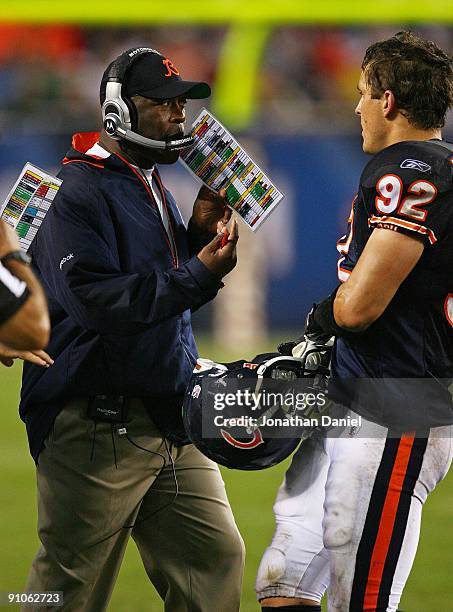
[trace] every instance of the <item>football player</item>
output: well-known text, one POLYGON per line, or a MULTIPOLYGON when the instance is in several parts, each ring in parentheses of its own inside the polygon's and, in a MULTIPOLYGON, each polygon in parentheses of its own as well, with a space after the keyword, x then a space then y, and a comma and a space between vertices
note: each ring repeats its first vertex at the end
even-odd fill
MULTIPOLYGON (((332 355, 332 388, 350 414, 362 416, 362 426, 311 437, 300 445, 275 502, 276 532, 262 559, 255 586, 263 611, 275 610, 320 612, 320 600, 327 589, 329 612, 396 611, 416 553, 423 502, 449 469, 452 456, 452 406, 447 384, 453 379, 453 146, 442 140, 441 129, 453 100, 452 59, 435 45, 406 31, 372 45, 366 51, 358 86, 360 99, 355 111, 361 122, 364 152, 373 155, 363 172, 350 215, 347 234, 338 242, 340 286, 310 313, 304 333, 336 337, 332 355), (366 381, 379 384, 366 387, 366 381)), ((424 601, 420 609, 429 609, 424 601)))

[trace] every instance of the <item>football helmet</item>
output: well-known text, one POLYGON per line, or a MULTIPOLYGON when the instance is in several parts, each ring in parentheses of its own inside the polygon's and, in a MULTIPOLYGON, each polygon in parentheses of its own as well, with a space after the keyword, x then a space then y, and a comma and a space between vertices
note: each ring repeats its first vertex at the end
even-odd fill
POLYGON ((229 468, 245 470, 256 470, 271 467, 288 457, 297 447, 301 440, 312 435, 316 428, 316 415, 321 413, 321 407, 303 404, 307 397, 323 397, 322 406, 324 410, 328 402, 326 395, 331 347, 307 341, 304 347, 298 346, 298 356, 269 353, 258 355, 249 361, 244 360, 223 364, 204 359, 198 360, 186 392, 183 407, 183 420, 188 437, 201 452, 218 463, 229 468), (301 419, 310 423, 301 426, 301 419))

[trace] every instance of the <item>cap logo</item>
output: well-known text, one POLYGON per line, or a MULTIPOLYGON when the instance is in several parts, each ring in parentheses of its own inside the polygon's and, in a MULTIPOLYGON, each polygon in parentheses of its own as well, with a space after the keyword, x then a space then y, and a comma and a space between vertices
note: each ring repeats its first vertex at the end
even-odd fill
POLYGON ((174 65, 168 58, 167 58, 163 60, 164 67, 165 66, 167 70, 167 71, 164 76, 167 77, 171 77, 172 74, 176 75, 180 75, 179 71, 174 65))

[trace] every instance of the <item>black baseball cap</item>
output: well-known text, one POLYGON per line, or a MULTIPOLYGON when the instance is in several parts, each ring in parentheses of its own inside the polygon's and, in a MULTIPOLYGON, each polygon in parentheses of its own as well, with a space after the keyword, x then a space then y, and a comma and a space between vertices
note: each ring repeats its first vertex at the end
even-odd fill
MULTIPOLYGON (((122 82, 122 94, 130 98, 134 95, 140 95, 147 98, 165 99, 183 96, 189 99, 201 99, 209 97, 211 93, 210 86, 205 82, 186 81, 181 78, 179 71, 169 59, 157 52, 149 52, 132 62, 125 72, 122 82)), ((117 60, 113 61, 105 71, 101 81, 100 95, 101 105, 105 99, 106 85, 112 66, 117 60)))

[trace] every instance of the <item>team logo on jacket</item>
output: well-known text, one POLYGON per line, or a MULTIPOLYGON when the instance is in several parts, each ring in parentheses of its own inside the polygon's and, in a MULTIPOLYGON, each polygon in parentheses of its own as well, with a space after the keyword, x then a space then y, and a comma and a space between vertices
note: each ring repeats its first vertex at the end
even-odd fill
POLYGON ((405 159, 400 165, 401 168, 415 169, 420 171, 423 172, 427 172, 431 170, 431 166, 426 163, 419 160, 409 159, 405 159))

